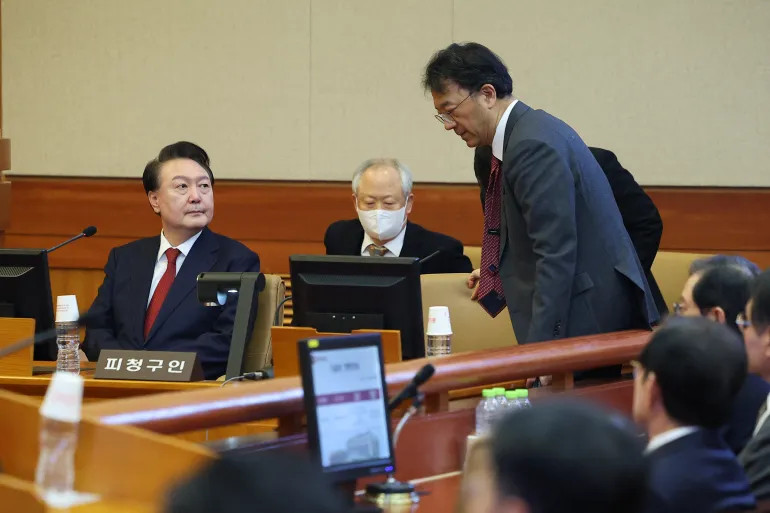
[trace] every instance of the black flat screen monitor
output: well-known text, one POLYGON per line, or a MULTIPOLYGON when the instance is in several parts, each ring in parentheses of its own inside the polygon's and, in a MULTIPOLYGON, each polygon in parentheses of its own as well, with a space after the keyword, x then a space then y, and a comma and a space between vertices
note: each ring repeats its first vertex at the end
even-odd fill
POLYGON ((394 460, 380 334, 361 334, 298 341, 298 349, 308 430, 308 443, 312 454, 322 470, 333 482, 349 481, 361 477, 394 472, 394 460))
MULTIPOLYGON (((35 332, 39 333, 52 328, 54 324, 54 314, 47 255, 47 251, 42 249, 20 249, 0 248, 0 317, 35 318, 35 332)), ((53 340, 35 346, 34 355, 35 360, 50 360, 56 358, 56 346, 53 340)))
POLYGON ((399 330, 401 334, 402 359, 424 358, 425 352, 421 295, 420 264, 417 258, 342 256, 291 255, 290 261, 293 313, 293 325, 314 328, 321 332, 348 333, 355 329, 399 330))

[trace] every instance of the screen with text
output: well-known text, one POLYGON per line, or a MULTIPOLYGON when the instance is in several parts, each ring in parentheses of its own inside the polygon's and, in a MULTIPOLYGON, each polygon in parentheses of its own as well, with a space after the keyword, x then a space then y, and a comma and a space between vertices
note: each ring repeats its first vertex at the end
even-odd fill
POLYGON ((390 455, 386 409, 378 348, 371 346, 314 351, 310 354, 315 397, 321 461, 323 467, 342 465, 371 460, 388 459, 390 455))

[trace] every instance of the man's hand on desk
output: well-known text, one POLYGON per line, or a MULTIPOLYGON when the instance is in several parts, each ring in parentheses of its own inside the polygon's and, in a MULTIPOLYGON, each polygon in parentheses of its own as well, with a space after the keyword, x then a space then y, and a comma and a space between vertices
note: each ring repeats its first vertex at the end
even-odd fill
POLYGON ((467 285, 469 289, 474 289, 470 298, 474 301, 478 299, 478 289, 477 285, 480 279, 480 269, 474 269, 468 277, 467 281, 467 285))

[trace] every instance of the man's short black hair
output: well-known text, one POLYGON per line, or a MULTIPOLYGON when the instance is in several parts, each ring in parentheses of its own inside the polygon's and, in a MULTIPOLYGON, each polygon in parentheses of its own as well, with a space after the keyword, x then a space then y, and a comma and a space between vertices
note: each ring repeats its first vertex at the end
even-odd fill
POLYGON ((434 54, 426 67, 423 79, 423 85, 426 90, 441 93, 445 92, 447 84, 452 81, 462 88, 475 93, 485 84, 490 84, 495 88, 498 98, 506 97, 512 94, 512 80, 507 68, 500 58, 485 46, 472 42, 462 44, 454 43, 434 54))
POLYGON ((519 497, 529 505, 530 511, 538 513, 635 513, 642 510, 647 488, 647 463, 643 456, 643 444, 640 438, 624 419, 579 401, 551 401, 530 409, 517 411, 503 418, 493 434, 491 445, 498 489, 503 496, 519 497))
POLYGON ((770 327, 770 268, 759 274, 755 280, 752 287, 751 298, 752 303, 750 312, 751 320, 757 332, 761 333, 770 327))
POLYGON ((171 160, 182 158, 193 160, 201 166, 208 173, 212 187, 214 184, 214 177, 211 169, 208 155, 201 147, 193 143, 185 141, 180 141, 164 147, 160 152, 158 157, 148 162, 144 170, 142 179, 145 192, 156 191, 160 185, 159 180, 159 176, 161 164, 171 160))
POLYGON ((725 324, 740 335, 740 329, 735 322, 738 315, 743 312, 750 296, 752 278, 741 268, 731 265, 723 265, 707 269, 697 282, 693 289, 692 296, 694 302, 704 315, 708 309, 721 306, 725 313, 725 324))
POLYGON ((718 254, 712 256, 700 258, 693 261, 689 268, 689 274, 692 275, 696 273, 703 272, 711 268, 726 266, 734 266, 740 268, 751 277, 755 277, 760 273, 760 269, 755 263, 740 255, 732 255, 718 254))
POLYGON ((674 420, 684 425, 701 426, 707 428, 719 428, 729 418, 734 397, 742 385, 747 373, 747 355, 741 338, 730 328, 703 317, 673 317, 656 331, 640 356, 639 361, 646 375, 654 371, 660 390, 664 406, 669 416, 674 420))
POLYGON ((165 513, 242 513, 252 511, 264 513, 307 512, 320 513, 343 513, 348 511, 335 491, 318 469, 297 455, 264 451, 242 456, 224 456, 207 464, 204 468, 171 490, 166 503, 165 513))

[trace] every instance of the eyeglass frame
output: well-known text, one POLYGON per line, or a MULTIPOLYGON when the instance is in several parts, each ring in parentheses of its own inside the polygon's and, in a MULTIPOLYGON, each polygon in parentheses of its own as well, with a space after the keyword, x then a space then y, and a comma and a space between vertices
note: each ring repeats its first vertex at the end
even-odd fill
POLYGON ((435 114, 434 116, 442 125, 446 126, 447 124, 456 123, 456 121, 451 114, 458 108, 469 98, 476 92, 474 91, 467 96, 459 103, 454 107, 448 111, 444 113, 435 114))
POLYGON ((737 316, 735 320, 735 324, 743 331, 752 326, 752 322, 746 318, 744 312, 740 312, 737 316))

